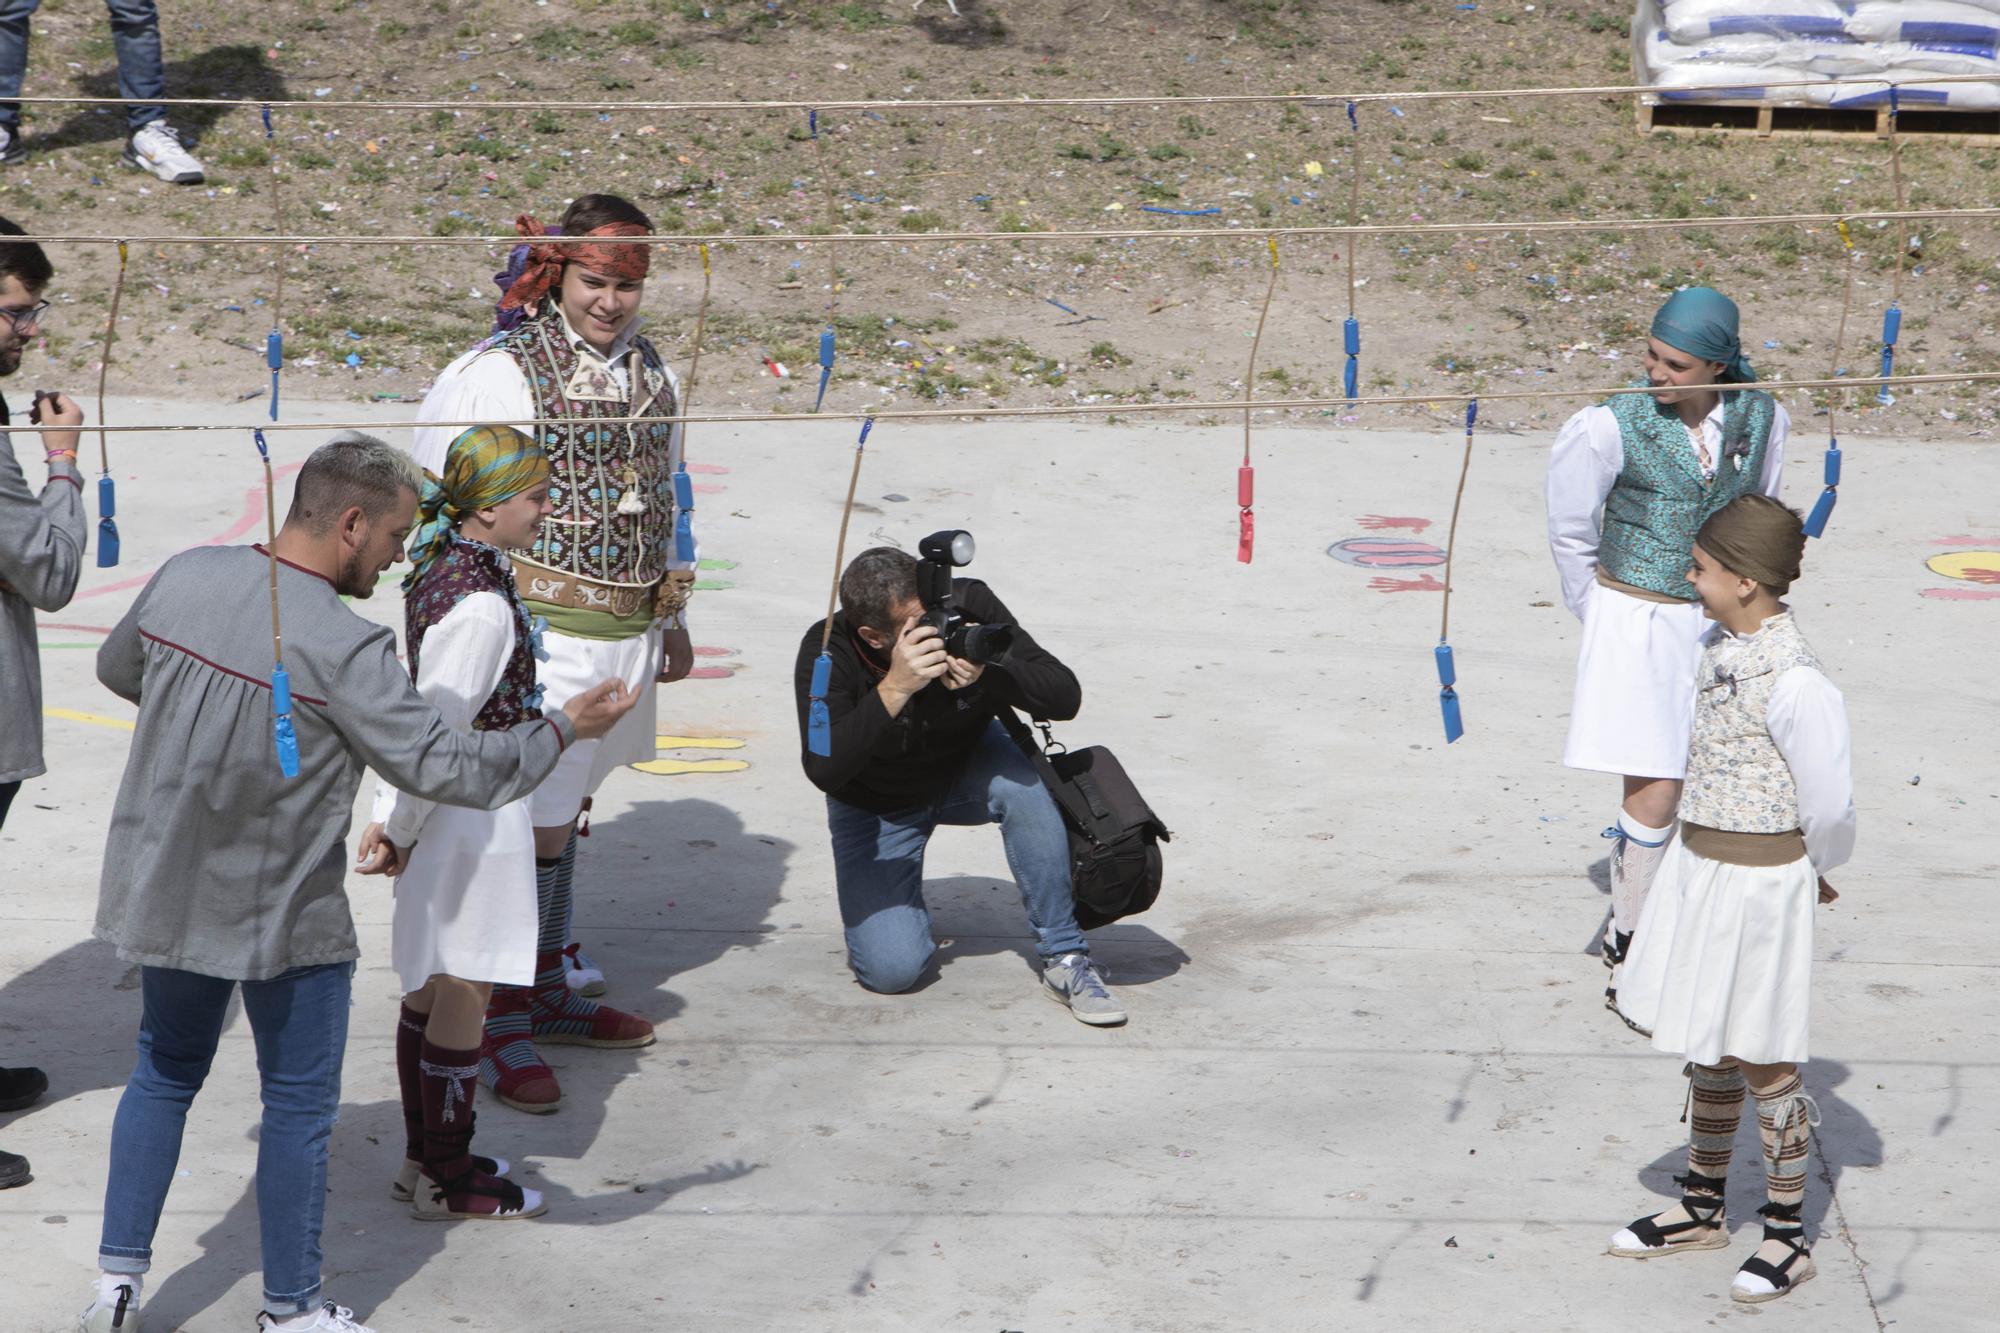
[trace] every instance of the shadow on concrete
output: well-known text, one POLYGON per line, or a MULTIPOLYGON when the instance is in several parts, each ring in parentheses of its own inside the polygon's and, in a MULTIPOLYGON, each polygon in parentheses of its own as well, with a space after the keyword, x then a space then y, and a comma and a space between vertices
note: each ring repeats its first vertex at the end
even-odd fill
MULTIPOLYGON (((219 46, 165 63, 165 84, 168 98, 238 98, 254 101, 282 101, 291 98, 283 76, 267 62, 263 45, 245 43, 219 46)), ((59 125, 34 135, 34 146, 44 149, 74 147, 128 137, 125 107, 82 107, 71 112, 59 125)), ((226 116, 247 114, 239 109, 216 107, 167 107, 169 122, 196 141, 226 116)), ((111 98, 120 97, 115 63, 80 78, 81 95, 111 98)))
MULTIPOLYGON (((1037 977, 1042 964, 1017 886, 1012 881, 964 876, 925 880, 924 894, 938 948, 917 983, 903 994, 922 992, 937 981, 943 968, 958 959, 1012 953, 1037 977)), ((1191 960, 1182 949, 1132 917, 1086 933, 1093 957, 1104 966, 1113 985, 1144 985, 1173 975, 1191 960)))
MULTIPOLYGON (((109 1088, 123 1088, 133 1068, 140 1008, 138 967, 121 962, 110 944, 93 940, 72 945, 0 985, 0 1061, 12 1065, 38 1064, 49 1077, 49 1091, 33 1106, 9 1117, 10 1125, 53 1110, 68 1099, 109 1088), (77 1026, 49 1026, 31 1016, 58 1016, 88 1014, 88 1021, 77 1026)), ((236 1021, 241 1002, 233 996, 226 1024, 236 1021)))
MULTIPOLYGON (((1813 1058, 1801 1070, 1806 1092, 1819 1106, 1822 1124, 1813 1131, 1814 1151, 1808 1165, 1804 1217, 1815 1244, 1829 1234, 1826 1218, 1844 1172, 1854 1168, 1872 1168, 1882 1165, 1884 1144, 1880 1133, 1859 1109, 1836 1091, 1853 1073, 1844 1063, 1813 1058)), ((1754 1099, 1746 1094, 1731 1164, 1728 1208, 1732 1232, 1761 1227, 1756 1210, 1766 1202, 1762 1150, 1754 1099)), ((1684 1139, 1640 1171, 1640 1182, 1657 1194, 1676 1201, 1682 1193, 1671 1177, 1687 1171, 1686 1144, 1684 1139)), ((1681 1094, 1668 1092, 1671 1085, 1662 1085, 1662 1096, 1681 1094)))
MULTIPOLYGON (((734 811, 706 800, 648 801, 594 826, 578 857, 576 929, 610 980, 606 1000, 663 1023, 685 1012, 685 1000, 664 988, 668 979, 760 942, 781 892, 792 844, 748 831, 734 811)), ((564 1229, 615 1223, 656 1209, 682 1191, 739 1179, 758 1167, 742 1161, 713 1161, 661 1179, 608 1182, 605 1192, 583 1196, 534 1174, 534 1159, 585 1157, 600 1136, 617 1083, 634 1076, 673 1077, 672 1029, 653 1047, 625 1051, 556 1046, 543 1049, 564 1087, 564 1106, 552 1115, 530 1117, 501 1106, 481 1089, 478 1151, 511 1159, 517 1180, 544 1193, 551 1211, 529 1225, 564 1229)), ((326 1295, 367 1315, 442 1250, 453 1227, 415 1222, 388 1195, 388 1184, 402 1164, 404 1131, 400 1103, 391 1099, 342 1105, 332 1140, 323 1278, 326 1295)), ((200 1237, 202 1256, 190 1265, 157 1278, 145 1306, 148 1325, 174 1329, 209 1309, 261 1263, 254 1180, 248 1178, 240 1198, 200 1237)), ((119 963, 106 945, 80 945, 7 987, 8 1013, 14 988, 46 972, 50 983, 136 985, 137 971, 119 963)), ((128 1021, 105 1028, 117 1035, 117 1053, 90 1061, 55 1094, 122 1085, 131 1067, 131 1035, 137 1025, 136 994, 128 1021)), ((357 1058, 393 1060, 393 1033, 350 1033, 369 1053, 349 1049, 349 1078, 357 1058)), ((162 1225, 175 1225, 171 1201, 162 1225)))

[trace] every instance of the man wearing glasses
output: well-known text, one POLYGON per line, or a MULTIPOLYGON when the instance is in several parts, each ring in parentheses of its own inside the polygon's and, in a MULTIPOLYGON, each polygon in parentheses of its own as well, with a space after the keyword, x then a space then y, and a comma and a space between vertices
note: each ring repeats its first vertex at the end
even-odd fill
MULTIPOLYGON (((0 825, 23 781, 44 774, 40 675, 34 611, 57 611, 69 602, 77 586, 87 535, 76 456, 82 412, 65 394, 37 392, 31 421, 73 428, 40 432, 34 436, 45 453, 49 480, 39 495, 31 490, 5 427, 12 420, 4 396, 0 396, 0 825)), ((14 374, 48 304, 40 298, 54 271, 38 244, 0 241, 0 378, 14 374)), ((0 1069, 0 1112, 31 1105, 48 1086, 38 1069, 0 1069)), ((26 1184, 31 1179, 27 1159, 0 1150, 0 1189, 26 1184)), ((0 237, 23 235, 20 226, 0 217, 0 237)))

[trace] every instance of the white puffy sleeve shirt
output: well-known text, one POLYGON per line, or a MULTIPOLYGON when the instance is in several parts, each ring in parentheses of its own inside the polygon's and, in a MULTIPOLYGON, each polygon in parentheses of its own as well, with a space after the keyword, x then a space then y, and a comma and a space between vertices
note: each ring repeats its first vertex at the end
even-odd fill
MULTIPOLYGON (((515 645, 517 617, 503 596, 482 590, 466 596, 424 634, 416 688, 452 730, 469 731, 477 714, 501 683, 515 645)), ((371 820, 384 824, 384 835, 399 848, 407 849, 417 841, 436 803, 405 793, 383 781, 379 782, 371 820)))
POLYGON ((1766 726, 1793 775, 1806 850, 1816 872, 1824 875, 1846 863, 1852 855, 1856 834, 1856 813, 1853 801, 1849 728, 1841 693, 1821 671, 1807 666, 1794 666, 1779 674, 1767 704, 1766 726))
MULTIPOLYGON (((1546 484, 1549 546, 1560 577, 1564 604, 1581 620, 1589 586, 1595 578, 1604 503, 1623 468, 1623 443, 1617 421, 1608 406, 1592 405, 1575 414, 1559 430, 1551 454, 1546 484)), ((1775 410, 1758 491, 1776 499, 1781 485, 1784 448, 1789 432, 1789 416, 1780 404, 1775 410)), ((1719 404, 1702 422, 1702 437, 1712 460, 1722 456, 1723 407, 1719 404)))

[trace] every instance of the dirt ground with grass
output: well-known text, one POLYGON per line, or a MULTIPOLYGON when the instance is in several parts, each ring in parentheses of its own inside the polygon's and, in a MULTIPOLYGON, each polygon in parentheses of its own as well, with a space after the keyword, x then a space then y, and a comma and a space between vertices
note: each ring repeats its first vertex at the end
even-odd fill
MULTIPOLYGON (((26 163, 0 170, 0 211, 41 235, 274 234, 274 184, 288 233, 453 236, 504 233, 522 211, 553 221, 569 196, 602 189, 634 197, 666 232, 873 232, 896 238, 838 250, 840 358, 829 408, 1211 400, 1239 395, 1268 268, 1261 239, 1017 241, 1022 230, 1341 224, 1357 152, 1366 222, 1442 222, 1872 210, 1893 204, 1887 145, 1870 138, 1641 137, 1629 98, 1497 99, 1364 106, 1356 140, 1339 105, 899 110, 894 99, 1437 90, 1627 83, 1629 7, 1607 0, 1460 5, 1439 0, 982 0, 797 4, 732 0, 297 0, 250 6, 183 0, 164 7, 170 95, 285 100, 269 144, 255 109, 178 109, 211 173, 204 187, 171 187, 120 165, 121 112, 30 105, 26 163), (821 119, 835 217, 803 113, 693 113, 620 108, 636 100, 882 100, 882 109, 821 119), (362 111, 311 105, 317 99, 605 99, 593 111, 362 111), (979 242, 923 243, 925 232, 991 231, 979 242)), ((1832 366, 1843 276, 1832 231, 1794 226, 1624 233, 1372 237, 1355 254, 1364 393, 1436 393, 1435 407, 1337 413, 1363 427, 1453 422, 1465 394, 1629 382, 1649 314, 1676 284, 1715 283, 1743 303, 1749 351, 1767 379, 1823 377, 1832 366)), ((322 399, 415 399, 445 362, 488 329, 500 249, 477 246, 249 248, 134 244, 111 381, 126 392, 225 401, 262 392, 275 260, 284 260, 289 392, 322 399)), ((720 245, 697 410, 809 410, 829 282, 823 249, 778 244, 720 245)), ((1918 230, 1904 279, 1900 372, 1999 371, 2000 231, 1983 224, 1918 230)), ((1328 238, 1290 239, 1257 375, 1260 399, 1339 393, 1348 257, 1328 238)), ((93 388, 114 259, 109 246, 59 245, 46 381, 74 392, 93 388)), ((116 95, 109 31, 97 0, 48 0, 36 17, 26 95, 116 95)), ((1842 434, 1990 435, 2000 386, 1912 386, 1893 407, 1844 409, 1842 434)), ((2000 148, 1933 137, 1908 143, 1903 161, 1912 206, 1989 206, 2000 188, 2000 148)), ((1869 374, 1895 265, 1895 228, 1861 230, 1855 300, 1842 367, 1869 374)), ((700 270, 686 249, 657 262, 648 302, 653 335, 671 359, 688 358, 700 270)), ((1547 429, 1578 403, 1493 403, 1482 419, 1500 428, 1547 429)), ((1788 394, 1803 433, 1817 404, 1788 394)))

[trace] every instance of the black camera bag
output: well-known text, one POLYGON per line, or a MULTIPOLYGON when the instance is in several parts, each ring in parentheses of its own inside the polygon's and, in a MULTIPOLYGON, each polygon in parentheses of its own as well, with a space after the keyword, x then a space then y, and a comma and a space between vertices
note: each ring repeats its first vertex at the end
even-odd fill
POLYGON ((1063 815, 1069 842, 1076 917, 1080 929, 1090 930, 1149 909, 1156 900, 1164 874, 1159 843, 1171 840, 1170 832, 1149 807, 1116 757, 1106 748, 1094 745, 1072 753, 1054 739, 1049 723, 1036 719, 1044 740, 1039 745, 1025 723, 1010 707, 999 711, 1000 720, 1035 767, 1063 815))

